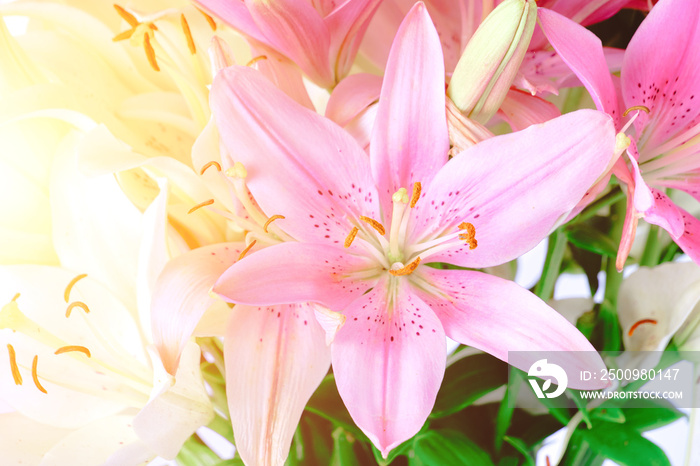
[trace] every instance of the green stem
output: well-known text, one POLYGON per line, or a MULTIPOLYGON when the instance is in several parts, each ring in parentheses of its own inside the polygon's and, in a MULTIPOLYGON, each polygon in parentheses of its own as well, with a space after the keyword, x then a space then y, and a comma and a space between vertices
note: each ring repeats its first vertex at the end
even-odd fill
POLYGON ((550 235, 549 239, 548 248, 542 275, 535 287, 534 293, 543 300, 547 300, 552 298, 555 285, 558 278, 567 243, 567 238, 561 229, 557 229, 550 235))
POLYGON ((641 266, 647 266, 651 267, 659 264, 661 253, 662 251, 660 237, 660 228, 656 225, 650 225, 650 227, 645 247, 640 263, 641 266))
MULTIPOLYGON (((609 257, 606 261, 606 278, 604 298, 601 307, 599 316, 603 323, 603 351, 617 351, 621 349, 621 338, 619 321, 617 315, 617 298, 623 275, 617 271, 614 257, 609 257)), ((611 207, 611 217, 613 221, 613 225, 611 231, 611 237, 615 240, 619 242, 621 237, 625 216, 626 204, 625 199, 621 199, 611 207)))

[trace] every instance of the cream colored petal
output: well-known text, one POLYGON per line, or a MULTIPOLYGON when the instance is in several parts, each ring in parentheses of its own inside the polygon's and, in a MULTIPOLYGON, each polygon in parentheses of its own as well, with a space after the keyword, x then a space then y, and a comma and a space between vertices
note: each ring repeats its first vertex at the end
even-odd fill
POLYGON ((0 448, 3 464, 7 466, 38 466, 45 454, 58 442, 72 430, 61 429, 36 422, 18 413, 5 413, 0 415, 0 448))
POLYGON ((134 419, 134 429, 139 437, 144 442, 159 455, 167 459, 174 459, 185 441, 198 428, 208 423, 214 417, 214 411, 203 384, 201 373, 199 369, 200 353, 199 346, 189 341, 181 355, 180 362, 174 381, 174 385, 170 385, 173 378, 165 370, 162 364, 154 360, 154 381, 161 384, 153 387, 155 395, 134 419))
POLYGON ((80 135, 72 133, 65 139, 56 155, 51 181, 51 195, 54 244, 62 264, 66 267, 88 274, 105 285, 131 309, 136 310, 134 279, 137 273, 138 250, 141 233, 141 214, 124 195, 112 174, 94 177, 83 176, 78 167, 76 148, 80 141, 80 135))
POLYGON ((0 312, 0 350, 8 361, 7 344, 13 345, 23 385, 15 385, 8 363, 0 373, 0 389, 2 398, 24 414, 36 420, 54 425, 73 428, 130 406, 142 406, 148 399, 151 373, 142 350, 141 336, 128 310, 102 286, 89 277, 79 280, 69 289, 67 302, 65 298, 67 285, 77 276, 74 272, 53 267, 24 265, 0 267, 0 297, 5 305, 0 312), (33 381, 31 368, 34 355, 38 356, 37 371, 38 379, 47 393, 42 393, 33 381), (90 352, 89 357, 80 350, 55 354, 56 349, 67 346, 80 346, 90 352), (68 318, 65 311, 76 301, 86 306, 73 307, 68 318), (9 300, 19 292, 15 302, 9 300))
POLYGON ((618 298, 618 313, 623 333, 623 339, 626 349, 640 351, 654 351, 663 349, 694 307, 700 297, 700 287, 696 285, 700 278, 700 267, 693 263, 666 263, 653 268, 642 267, 623 281, 618 298))
POLYGON ((97 465, 108 466, 139 466, 147 464, 156 455, 145 446, 137 437, 132 426, 133 417, 129 415, 120 415, 103 418, 69 434, 56 444, 45 456, 39 466, 93 466, 97 465))

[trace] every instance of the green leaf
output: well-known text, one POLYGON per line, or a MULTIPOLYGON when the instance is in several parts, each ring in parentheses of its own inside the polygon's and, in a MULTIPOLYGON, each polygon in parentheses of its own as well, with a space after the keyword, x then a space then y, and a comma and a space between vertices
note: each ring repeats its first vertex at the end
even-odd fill
POLYGON ((577 247, 594 253, 599 255, 603 255, 608 257, 615 258, 617 254, 617 246, 610 237, 592 226, 585 223, 579 223, 570 226, 565 229, 565 233, 568 240, 577 247))
POLYGON ((438 418, 450 415, 459 411, 470 405, 477 399, 506 383, 508 370, 507 364, 487 354, 476 354, 456 361, 446 369, 445 377, 436 400, 431 417, 438 418))
POLYGON ((385 466, 390 464, 399 456, 408 454, 412 443, 412 439, 409 439, 390 451, 386 459, 383 458, 380 451, 372 444, 372 452, 373 452, 375 461, 381 466, 385 466))
POLYGON ((176 458, 177 463, 183 466, 214 466, 221 462, 221 458, 212 451, 207 445, 203 443, 199 437, 195 434, 186 440, 176 458))
POLYGON ((235 458, 226 460, 225 460, 216 464, 215 466, 245 466, 244 462, 238 457, 235 458))
POLYGON ((593 420, 601 420, 609 422, 618 424, 622 424, 626 422, 626 416, 621 408, 606 404, 594 409, 590 413, 590 418, 593 420))
POLYGON ((409 459, 410 466, 455 465, 463 464, 473 466, 495 466, 488 454, 466 436, 459 432, 450 430, 434 430, 415 436, 413 444, 413 454, 409 459))
POLYGON ((670 466, 670 462, 662 449, 652 442, 643 437, 639 432, 631 428, 626 424, 621 425, 605 422, 600 422, 593 429, 582 431, 582 436, 593 451, 618 463, 622 466, 670 466))
POLYGON ((353 445, 355 439, 346 431, 342 427, 338 427, 333 431, 332 435, 334 443, 330 466, 359 466, 358 460, 354 452, 353 445))
POLYGON ((522 440, 514 437, 506 436, 505 435, 504 440, 511 445, 522 454, 528 466, 536 466, 535 462, 526 443, 522 440))
POLYGON ((496 450, 500 449, 505 435, 510 425, 512 419, 518 393, 524 379, 524 373, 514 367, 509 367, 509 380, 507 384, 506 393, 499 407, 496 421, 495 444, 496 450))
POLYGON ((640 407, 632 408, 625 408, 623 409, 626 420, 626 425, 637 431, 642 432, 658 428, 676 421, 685 416, 682 412, 675 408, 672 404, 665 400, 634 400, 634 405, 640 407))

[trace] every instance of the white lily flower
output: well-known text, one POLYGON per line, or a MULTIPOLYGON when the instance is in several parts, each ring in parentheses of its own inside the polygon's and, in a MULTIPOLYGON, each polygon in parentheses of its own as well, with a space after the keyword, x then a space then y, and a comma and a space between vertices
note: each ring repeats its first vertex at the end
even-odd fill
POLYGON ((50 197, 53 221, 53 243, 62 267, 39 265, 13 265, 0 268, 0 302, 6 303, 0 312, 0 348, 9 362, 0 374, 0 397, 18 412, 0 416, 3 433, 3 453, 15 464, 64 465, 128 465, 145 464, 156 456, 174 458, 184 442, 195 430, 213 419, 213 410, 199 371, 200 351, 196 343, 187 343, 177 372, 173 376, 167 372, 152 344, 150 333, 150 287, 169 257, 166 248, 166 237, 177 235, 166 225, 167 185, 162 183, 156 200, 142 213, 124 196, 116 179, 111 175, 88 177, 77 171, 78 146, 84 140, 79 132, 70 132, 56 154, 50 181, 50 197), (40 442, 26 442, 26 431, 13 428, 19 418, 21 426, 36 427, 43 437, 40 442))

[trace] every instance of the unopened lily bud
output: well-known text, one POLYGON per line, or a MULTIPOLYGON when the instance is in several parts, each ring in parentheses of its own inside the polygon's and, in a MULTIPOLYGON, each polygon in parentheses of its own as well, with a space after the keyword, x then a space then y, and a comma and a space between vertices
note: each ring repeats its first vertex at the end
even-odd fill
POLYGON ((481 123, 486 123, 497 111, 505 97, 516 75, 527 50, 535 27, 537 16, 537 8, 534 0, 506 0, 490 13, 479 27, 467 45, 454 72, 447 91, 448 96, 466 116, 481 123))

